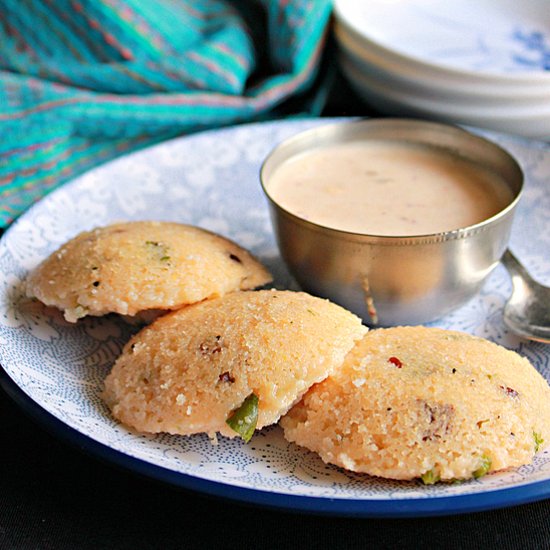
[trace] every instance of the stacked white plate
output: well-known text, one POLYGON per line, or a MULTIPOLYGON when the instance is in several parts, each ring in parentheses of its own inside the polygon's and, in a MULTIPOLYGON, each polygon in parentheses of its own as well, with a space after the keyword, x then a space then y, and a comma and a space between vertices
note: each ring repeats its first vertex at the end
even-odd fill
POLYGON ((334 0, 335 33, 339 48, 339 62, 345 75, 359 95, 380 112, 394 115, 415 116, 475 126, 540 139, 550 139, 550 0, 464 0, 449 2, 438 0, 334 0))

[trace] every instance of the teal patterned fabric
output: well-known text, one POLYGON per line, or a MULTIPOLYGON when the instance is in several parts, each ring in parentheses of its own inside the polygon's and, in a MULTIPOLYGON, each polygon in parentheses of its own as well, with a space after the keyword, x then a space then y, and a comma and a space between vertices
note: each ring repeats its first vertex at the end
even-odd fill
POLYGON ((317 70, 331 11, 331 0, 0 0, 0 226, 5 226, 32 203, 65 181, 94 166, 118 155, 183 133, 271 116, 279 104, 310 87, 317 70))

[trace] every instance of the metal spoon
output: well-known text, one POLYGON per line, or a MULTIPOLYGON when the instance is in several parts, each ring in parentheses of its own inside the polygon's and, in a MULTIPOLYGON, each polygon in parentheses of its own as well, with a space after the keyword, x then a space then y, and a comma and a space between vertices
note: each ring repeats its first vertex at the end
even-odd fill
POLYGON ((525 338, 545 343, 550 343, 550 287, 546 287, 534 280, 511 252, 507 249, 502 258, 502 262, 512 277, 513 292, 504 309, 504 322, 515 333, 525 338))

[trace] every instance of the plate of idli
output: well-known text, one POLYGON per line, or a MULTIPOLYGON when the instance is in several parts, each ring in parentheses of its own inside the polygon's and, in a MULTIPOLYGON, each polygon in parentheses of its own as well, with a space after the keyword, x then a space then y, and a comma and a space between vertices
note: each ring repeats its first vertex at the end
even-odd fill
MULTIPOLYGON (((477 297, 449 315, 425 326, 369 329, 353 314, 336 304, 300 291, 279 254, 258 177, 262 161, 276 144, 327 119, 249 124, 178 138, 120 158, 92 170, 49 194, 20 217, 0 239, 0 359, 3 387, 24 408, 58 434, 94 454, 129 469, 181 487, 244 502, 311 513, 386 517, 452 514, 518 504, 550 497, 550 346, 518 339, 503 324, 502 309, 512 287, 504 268, 496 268, 477 297)), ((493 134, 485 134, 515 155, 526 174, 525 190, 512 233, 511 247, 537 279, 550 284, 550 198, 543 184, 550 174, 550 148, 547 144, 493 134)))

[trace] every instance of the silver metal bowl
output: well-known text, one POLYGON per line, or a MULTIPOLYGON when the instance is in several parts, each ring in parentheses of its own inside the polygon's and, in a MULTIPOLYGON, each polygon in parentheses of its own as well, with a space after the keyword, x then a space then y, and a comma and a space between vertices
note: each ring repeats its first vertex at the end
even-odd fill
POLYGON ((261 169, 261 183, 269 202, 271 216, 282 256, 295 279, 305 291, 331 300, 358 314, 370 326, 386 326, 423 323, 437 319, 472 298, 479 290, 486 278, 499 262, 508 244, 514 213, 523 188, 523 172, 512 156, 494 143, 452 125, 407 119, 369 119, 325 125, 303 132, 281 143, 269 154, 261 169), (280 165, 293 156, 320 146, 352 141, 381 139, 410 142, 442 148, 470 161, 480 164, 499 175, 512 191, 513 200, 496 215, 475 225, 436 234, 396 237, 354 233, 325 227, 305 220, 287 211, 275 202, 270 194, 270 179, 280 165))

